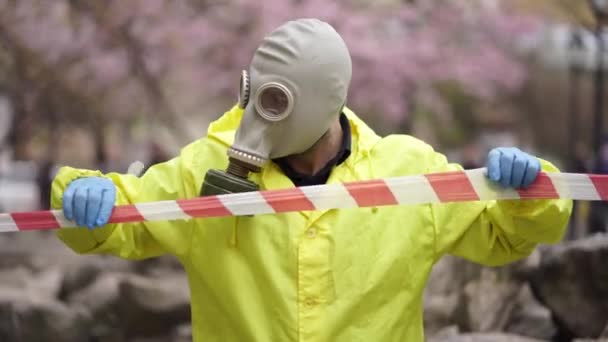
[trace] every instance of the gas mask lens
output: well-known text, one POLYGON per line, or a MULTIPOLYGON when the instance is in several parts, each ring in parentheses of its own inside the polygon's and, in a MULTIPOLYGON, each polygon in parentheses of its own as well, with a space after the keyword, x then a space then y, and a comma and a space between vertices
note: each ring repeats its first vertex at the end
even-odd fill
POLYGON ((283 119, 289 115, 293 109, 294 101, 293 97, 288 88, 281 84, 276 82, 271 82, 265 84, 259 88, 256 96, 256 100, 255 104, 256 110, 261 116, 270 121, 278 121, 283 119))
MULTIPOLYGON (((285 118, 292 112, 294 105, 294 98, 290 90, 282 84, 277 82, 268 82, 259 87, 256 92, 254 105, 257 113, 264 118, 270 121, 279 121, 285 118)), ((244 70, 241 74, 239 95, 238 96, 238 104, 241 109, 245 109, 249 103, 251 95, 251 83, 249 73, 244 70)))

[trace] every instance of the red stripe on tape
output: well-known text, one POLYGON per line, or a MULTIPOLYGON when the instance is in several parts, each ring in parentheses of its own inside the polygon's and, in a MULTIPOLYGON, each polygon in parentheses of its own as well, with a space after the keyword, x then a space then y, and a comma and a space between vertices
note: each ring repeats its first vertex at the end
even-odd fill
POLYGON ((260 192, 263 197, 272 208, 277 212, 302 211, 311 211, 316 210, 313 204, 299 188, 291 188, 289 189, 285 189, 269 191, 264 191, 260 192))
POLYGON ((144 217, 141 214, 137 208, 133 205, 123 205, 114 207, 109 223, 114 223, 137 222, 141 222, 145 221, 144 217))
POLYGON ((17 226, 19 230, 38 230, 55 229, 60 228, 60 225, 51 211, 36 211, 38 212, 20 213, 12 213, 11 216, 13 220, 17 226))
POLYGON ((184 200, 177 200, 176 202, 185 213, 193 217, 214 217, 231 216, 232 214, 219 199, 215 196, 207 196, 192 199, 184 200))
POLYGON ((383 180, 371 180, 369 181, 362 181, 354 183, 345 183, 344 185, 359 206, 364 207, 384 205, 391 205, 398 204, 398 202, 388 186, 383 180))
POLYGON ((535 181, 531 184, 529 188, 525 189, 520 189, 516 191, 519 193, 521 199, 530 199, 537 198, 535 199, 543 198, 548 199, 559 198, 559 195, 550 177, 544 173, 540 173, 535 181))
POLYGON ((608 178, 604 175, 589 175, 589 176, 599 195, 602 200, 608 200, 608 178))
POLYGON ((474 201, 479 200, 479 196, 474 189, 470 181, 465 173, 460 171, 456 171, 454 172, 449 172, 438 174, 431 174, 425 175, 430 184, 441 202, 456 201, 474 201))

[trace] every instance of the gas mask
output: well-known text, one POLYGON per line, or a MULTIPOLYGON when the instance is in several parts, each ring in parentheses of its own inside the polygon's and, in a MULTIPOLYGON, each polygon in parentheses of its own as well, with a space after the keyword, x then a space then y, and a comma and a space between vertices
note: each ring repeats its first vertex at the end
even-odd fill
POLYGON ((265 37, 255 52, 248 71, 243 71, 240 79, 239 105, 244 111, 233 145, 227 150, 229 165, 226 171, 208 170, 201 192, 202 196, 258 190, 258 186, 247 179, 250 172, 259 172, 268 160, 301 153, 311 148, 329 129, 337 119, 345 103, 352 72, 351 58, 345 43, 336 31, 328 24, 315 19, 303 19, 286 23, 265 37))

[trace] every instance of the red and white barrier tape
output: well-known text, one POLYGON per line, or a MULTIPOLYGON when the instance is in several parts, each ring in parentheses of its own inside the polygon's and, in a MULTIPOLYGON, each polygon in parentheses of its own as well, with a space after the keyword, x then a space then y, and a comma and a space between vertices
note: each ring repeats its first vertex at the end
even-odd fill
MULTIPOLYGON (((164 221, 195 218, 248 215, 361 207, 370 207, 391 205, 510 199, 554 199, 558 198, 578 200, 608 201, 608 175, 600 175, 559 173, 541 173, 532 186, 524 190, 504 189, 487 180, 484 168, 466 171, 442 173, 335 184, 204 197, 182 200, 153 202, 119 206, 115 207, 109 223, 153 221, 164 221)), ((0 214, 0 232, 52 229, 74 227, 75 223, 67 220, 60 210, 0 214)))

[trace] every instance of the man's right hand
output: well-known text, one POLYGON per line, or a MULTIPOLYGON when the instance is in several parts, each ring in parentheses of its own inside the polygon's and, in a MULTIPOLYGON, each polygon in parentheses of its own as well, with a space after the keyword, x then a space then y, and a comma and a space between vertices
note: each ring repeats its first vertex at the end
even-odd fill
POLYGON ((113 209, 116 198, 116 187, 111 180, 99 177, 88 177, 74 180, 68 186, 63 195, 63 211, 65 216, 68 220, 75 221, 80 226, 85 226, 91 229, 102 226, 108 223, 113 209))

